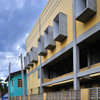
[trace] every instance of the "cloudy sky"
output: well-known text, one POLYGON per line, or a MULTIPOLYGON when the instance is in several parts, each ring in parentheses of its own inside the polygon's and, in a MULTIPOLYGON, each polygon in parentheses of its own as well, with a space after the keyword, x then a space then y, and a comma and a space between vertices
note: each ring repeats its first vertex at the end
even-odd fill
MULTIPOLYGON (((25 40, 28 35, 30 32, 35 23, 41 12, 46 4, 48 0, 0 0, 0 78, 4 78, 7 77, 8 73, 8 60, 10 60, 6 57, 11 56, 18 56, 19 51, 18 50, 17 48, 19 47, 23 48, 23 51, 25 51, 25 40)), ((12 69, 11 67, 12 72, 20 69, 20 66, 17 64, 16 59, 10 59, 11 62, 12 60, 12 69)))

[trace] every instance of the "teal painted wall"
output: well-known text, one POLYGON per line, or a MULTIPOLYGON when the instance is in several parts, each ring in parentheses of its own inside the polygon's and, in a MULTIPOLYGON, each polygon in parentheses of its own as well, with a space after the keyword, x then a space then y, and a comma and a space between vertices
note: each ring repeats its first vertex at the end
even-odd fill
MULTIPOLYGON (((23 91, 22 87, 18 87, 18 79, 22 79, 21 73, 17 73, 11 78, 10 83, 10 95, 11 97, 16 96, 22 96, 23 95, 23 91), (13 87, 12 84, 12 79, 13 81, 13 87)), ((25 95, 27 95, 27 83, 26 72, 24 72, 24 83, 25 91, 25 95)))

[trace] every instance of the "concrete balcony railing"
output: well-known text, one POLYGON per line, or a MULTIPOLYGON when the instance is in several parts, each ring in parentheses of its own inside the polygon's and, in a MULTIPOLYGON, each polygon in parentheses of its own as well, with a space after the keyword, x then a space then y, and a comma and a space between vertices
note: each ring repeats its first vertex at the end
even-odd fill
POLYGON ((73 75, 73 72, 72 72, 65 74, 55 78, 51 79, 49 79, 45 78, 43 82, 45 83, 48 82, 59 79, 65 77, 72 75, 73 75))
MULTIPOLYGON (((58 77, 52 79, 44 78, 43 83, 45 83, 59 79, 69 76, 73 75, 73 72, 69 72, 71 73, 67 73, 58 77)), ((89 69, 91 69, 95 68, 100 67, 100 63, 96 63, 98 64, 91 65, 89 69)), ((81 72, 88 70, 88 67, 84 67, 86 68, 81 68, 80 71, 81 72)), ((98 73, 97 75, 99 75, 98 73)))
POLYGON ((94 14, 95 16, 97 9, 97 2, 96 1, 98 0, 76 0, 75 6, 76 8, 76 13, 75 11, 76 15, 76 19, 79 21, 83 22, 84 23, 91 19, 94 14))
POLYGON ((95 68, 100 67, 100 63, 97 63, 92 65, 89 67, 91 68, 85 67, 81 69, 80 68, 80 72, 85 71, 89 69, 91 69, 95 68))

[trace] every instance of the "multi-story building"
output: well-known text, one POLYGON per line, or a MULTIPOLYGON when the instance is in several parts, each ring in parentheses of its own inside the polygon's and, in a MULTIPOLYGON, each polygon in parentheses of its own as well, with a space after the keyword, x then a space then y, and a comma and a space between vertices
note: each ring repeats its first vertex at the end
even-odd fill
POLYGON ((99 76, 100 78, 100 54, 99 50, 100 50, 99 46, 100 38, 100 0, 49 0, 43 11, 40 16, 28 37, 26 41, 26 48, 27 50, 25 60, 25 66, 27 70, 27 76, 28 94, 37 94, 41 89, 41 92, 45 91, 58 91, 69 90, 73 89, 76 90, 80 89, 85 88, 99 87, 100 85, 99 76))

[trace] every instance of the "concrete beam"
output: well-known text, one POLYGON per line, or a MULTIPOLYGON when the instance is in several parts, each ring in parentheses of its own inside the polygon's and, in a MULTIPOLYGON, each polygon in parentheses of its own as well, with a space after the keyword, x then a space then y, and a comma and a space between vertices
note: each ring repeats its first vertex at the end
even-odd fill
POLYGON ((72 75, 62 78, 52 81, 45 83, 42 84, 42 86, 45 86, 56 83, 68 80, 73 79, 73 75, 72 75))
POLYGON ((53 61, 57 59, 56 58, 60 57, 62 55, 68 51, 73 47, 73 42, 70 43, 63 48, 51 57, 49 59, 42 63, 42 67, 43 67, 53 61))
POLYGON ((30 72, 26 75, 28 76, 33 73, 40 68, 40 64, 39 66, 35 68, 30 72))
POLYGON ((98 68, 89 69, 85 71, 81 72, 80 71, 77 75, 78 77, 79 78, 89 75, 93 74, 98 73, 100 72, 100 67, 96 67, 98 68))
POLYGON ((100 22, 97 23, 91 28, 85 32, 80 35, 77 39, 76 41, 78 45, 79 44, 90 37, 91 36, 100 31, 100 22))

